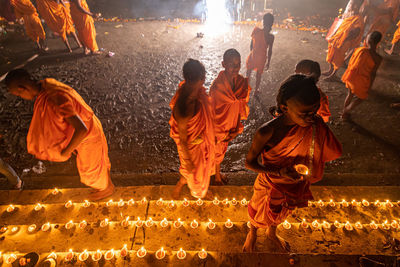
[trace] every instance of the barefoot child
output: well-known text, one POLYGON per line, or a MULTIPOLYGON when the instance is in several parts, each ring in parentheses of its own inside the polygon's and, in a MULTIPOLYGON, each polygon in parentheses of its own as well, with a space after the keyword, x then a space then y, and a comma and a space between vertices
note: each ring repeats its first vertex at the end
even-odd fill
POLYGON ((256 82, 255 93, 258 93, 259 88, 261 81, 261 76, 264 70, 268 70, 269 68, 272 56, 272 51, 274 40, 274 36, 270 32, 273 26, 274 18, 272 14, 268 13, 263 16, 263 29, 255 27, 251 35, 252 38, 250 48, 250 53, 247 59, 246 64, 247 72, 246 77, 250 80, 251 73, 254 69, 256 72, 256 82))
POLYGON ((97 190, 89 196, 93 200, 98 200, 111 195, 114 191, 114 186, 110 178, 110 166, 107 142, 100 122, 91 109, 74 89, 54 79, 50 78, 39 81, 34 80, 25 69, 17 69, 9 72, 5 79, 9 92, 26 100, 35 101, 32 119, 27 136, 27 148, 29 153, 42 160, 61 162, 68 160, 72 153, 76 153, 77 166, 82 183, 97 190))
POLYGON ((248 84, 248 80, 239 74, 241 63, 241 58, 239 52, 235 49, 229 49, 223 54, 222 66, 226 69, 220 72, 218 76, 214 81, 210 88, 210 95, 215 116, 215 129, 216 143, 215 154, 216 165, 215 180, 218 185, 226 184, 226 180, 222 178, 220 171, 220 165, 224 158, 229 142, 242 132, 244 127, 240 120, 247 120, 249 112, 249 108, 247 104, 249 100, 250 88, 248 84))
MULTIPOLYGON (((316 85, 317 84, 321 75, 321 71, 319 63, 315 61, 309 60, 302 60, 296 65, 295 69, 295 73, 298 74, 302 74, 313 77, 315 81, 316 85)), ((328 122, 331 115, 329 107, 329 101, 327 95, 318 87, 319 92, 321 97, 320 103, 320 107, 317 113, 324 121, 326 123, 328 122)))
POLYGON ((206 196, 208 189, 210 180, 210 176, 214 174, 215 168, 215 146, 214 121, 211 102, 203 86, 205 79, 205 68, 198 60, 190 59, 183 65, 183 75, 185 80, 179 84, 178 90, 172 99, 170 105, 172 112, 169 123, 171 127, 170 135, 176 143, 180 161, 180 178, 173 192, 173 198, 178 199, 184 185, 187 184, 193 197, 198 198, 202 198, 206 196))
POLYGON ((382 61, 382 58, 376 51, 377 46, 382 38, 382 33, 375 31, 368 35, 366 41, 366 46, 356 49, 350 60, 348 68, 342 77, 342 81, 345 83, 348 90, 348 94, 345 100, 342 116, 343 118, 347 118, 349 116, 349 112, 361 103, 365 99, 368 97, 368 92, 373 84, 376 76, 376 73, 382 61), (357 98, 353 99, 355 95, 357 98))
POLYGON ((289 77, 280 87, 277 98, 277 107, 270 110, 280 115, 259 128, 256 133, 246 159, 246 168, 259 173, 254 185, 254 192, 249 204, 248 209, 251 227, 242 250, 249 252, 254 251, 257 237, 257 228, 267 229, 267 238, 281 251, 289 251, 289 244, 277 235, 276 231, 277 227, 295 208, 306 207, 309 200, 313 199, 310 189, 310 184, 317 182, 322 179, 325 162, 338 158, 342 153, 341 145, 327 126, 319 116, 315 116, 320 104, 320 94, 313 78, 297 74, 289 77), (299 163, 308 167, 308 174, 302 175, 295 170, 299 163), (258 162, 260 156, 263 163, 258 162))

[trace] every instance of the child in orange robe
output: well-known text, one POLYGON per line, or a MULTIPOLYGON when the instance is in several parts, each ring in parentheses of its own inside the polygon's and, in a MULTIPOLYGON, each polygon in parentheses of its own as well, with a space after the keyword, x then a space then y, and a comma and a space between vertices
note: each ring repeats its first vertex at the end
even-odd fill
POLYGON ((342 153, 341 145, 327 126, 319 116, 315 116, 320 106, 320 94, 313 78, 298 74, 290 76, 281 86, 277 96, 277 107, 269 110, 280 115, 259 128, 256 133, 246 159, 246 168, 257 172, 258 176, 255 182, 253 196, 248 206, 251 228, 243 247, 243 251, 250 252, 254 251, 257 237, 257 228, 267 229, 267 236, 269 241, 276 246, 278 251, 290 251, 289 244, 277 235, 276 230, 278 225, 285 220, 294 208, 308 207, 308 201, 313 199, 310 189, 310 185, 322 179, 325 162, 337 159, 342 153), (303 172, 299 168, 302 164, 303 172), (260 157, 262 163, 258 162, 260 157))
POLYGON ((193 197, 198 198, 203 198, 207 195, 210 180, 210 176, 214 174, 215 168, 215 147, 214 118, 210 99, 203 86, 205 79, 205 67, 197 60, 190 59, 183 65, 183 75, 185 80, 181 82, 175 95, 171 100, 170 105, 172 112, 169 123, 171 127, 170 135, 176 143, 180 161, 180 178, 173 192, 173 198, 178 199, 183 186, 187 184, 193 197))
POLYGON ((39 81, 34 80, 25 69, 17 69, 9 72, 5 79, 9 92, 24 99, 35 101, 33 115, 28 132, 27 143, 28 152, 34 155, 37 159, 59 162, 67 161, 72 153, 76 153, 77 166, 82 183, 97 190, 89 196, 93 200, 98 200, 110 196, 114 191, 114 186, 110 178, 110 169, 111 165, 108 156, 108 148, 106 139, 100 122, 91 109, 74 89, 54 79, 50 78, 39 81))
POLYGON ((382 33, 375 31, 367 36, 366 42, 366 46, 356 49, 350 60, 349 65, 345 73, 343 74, 342 79, 348 89, 348 94, 345 100, 342 116, 345 119, 349 117, 349 112, 361 103, 365 99, 368 97, 368 93, 375 79, 377 71, 382 61, 382 58, 376 51, 377 46, 382 38, 382 33), (357 98, 353 99, 355 95, 357 98))
POLYGON ((251 89, 248 84, 248 80, 239 74, 241 63, 240 53, 235 49, 229 49, 224 52, 222 66, 226 69, 220 72, 218 76, 213 82, 210 88, 210 94, 215 116, 215 130, 216 142, 215 154, 216 162, 215 181, 217 185, 222 185, 227 183, 226 179, 220 175, 220 165, 224 158, 229 142, 234 139, 237 135, 243 132, 243 125, 240 120, 246 120, 249 114, 249 109, 248 105, 250 90, 251 89))
POLYGON ((270 32, 273 26, 274 18, 272 14, 268 13, 263 16, 263 29, 256 27, 254 29, 251 36, 252 38, 250 48, 251 51, 247 59, 246 64, 247 72, 246 77, 250 80, 251 73, 254 69, 256 72, 256 80, 255 93, 258 93, 259 88, 261 81, 261 76, 264 70, 268 70, 269 69, 272 56, 272 51, 274 40, 274 36, 270 32))
POLYGON ((397 29, 394 34, 392 41, 392 45, 391 49, 385 49, 385 52, 389 54, 390 55, 392 55, 396 46, 397 42, 398 43, 400 39, 400 19, 399 22, 397 24, 397 29))

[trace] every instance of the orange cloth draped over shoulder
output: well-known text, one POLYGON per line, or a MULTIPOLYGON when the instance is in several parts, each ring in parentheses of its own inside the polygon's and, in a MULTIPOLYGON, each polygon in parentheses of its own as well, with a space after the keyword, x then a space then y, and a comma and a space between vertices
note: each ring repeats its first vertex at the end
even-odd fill
POLYGON ((320 99, 320 107, 317 113, 319 115, 320 115, 324 122, 328 122, 331 115, 331 113, 329 107, 329 103, 328 96, 319 88, 318 87, 320 94, 321 98, 320 99))
MULTIPOLYGON (((206 93, 205 88, 204 87, 198 97, 199 109, 197 113, 188 121, 187 129, 188 137, 188 148, 195 167, 192 173, 187 170, 187 161, 184 156, 179 135, 178 125, 172 113, 169 123, 171 127, 170 135, 176 143, 180 161, 180 173, 187 181, 187 183, 193 197, 199 198, 203 198, 206 194, 208 190, 210 180, 210 176, 214 174, 215 170, 215 138, 213 120, 214 120, 210 98, 206 93)), ((171 110, 173 109, 185 83, 185 81, 181 82, 177 91, 170 103, 171 110)))
POLYGON ((265 39, 264 30, 257 27, 255 27, 251 35, 252 39, 253 48, 250 53, 246 61, 246 66, 247 70, 254 70, 258 72, 259 73, 263 73, 267 58, 267 53, 268 45, 265 39))
POLYGON ((45 32, 42 26, 41 21, 34 5, 28 0, 11 0, 11 4, 14 8, 15 13, 17 18, 23 18, 25 27, 26 33, 35 43, 39 42, 39 39, 45 40, 45 32))
POLYGON ((398 27, 394 34, 392 41, 392 44, 396 44, 400 39, 400 20, 397 24, 397 28, 398 27))
POLYGON ((254 185, 254 192, 251 200, 248 206, 248 211, 251 223, 254 227, 267 228, 272 225, 275 226, 284 221, 287 216, 296 208, 307 207, 308 201, 314 199, 310 190, 310 184, 320 181, 322 179, 325 162, 331 161, 337 159, 342 154, 342 149, 341 145, 331 131, 319 117, 313 126, 306 127, 294 126, 280 142, 274 147, 268 150, 264 150, 261 154, 263 165, 278 168, 289 167, 298 164, 303 164, 309 167, 310 174, 308 178, 296 181, 290 179, 263 173, 259 173, 254 185), (314 142, 314 152, 310 153, 310 148, 314 142), (310 161, 310 154, 314 155, 310 161))
POLYGON ((89 131, 83 140, 76 148, 77 156, 77 166, 82 183, 99 190, 103 190, 108 187, 110 180, 109 173, 111 165, 109 160, 107 143, 102 126, 98 118, 94 115, 93 111, 76 91, 70 87, 53 79, 50 78, 40 81, 42 90, 37 97, 35 101, 33 115, 27 138, 27 144, 28 152, 39 159, 58 162, 66 160, 60 156, 61 151, 69 144, 74 132, 74 128, 66 122, 65 118, 78 115, 86 126, 89 131))
POLYGON ((399 11, 399 4, 400 6, 399 0, 384 0, 384 2, 377 7, 380 9, 392 9, 392 13, 380 15, 375 16, 368 32, 368 34, 374 32, 372 31, 377 31, 381 33, 383 37, 382 39, 384 39, 387 32, 393 21, 397 18, 399 11))
POLYGON ((339 69, 344 63, 346 52, 359 46, 361 41, 364 29, 364 23, 363 19, 360 15, 357 15, 344 19, 341 25, 338 29, 336 33, 328 40, 328 51, 326 59, 327 62, 332 64, 335 70, 339 69), (352 30, 357 28, 361 28, 359 34, 354 40, 346 41, 349 34, 352 30))
MULTIPOLYGON (((77 30, 79 39, 82 43, 82 44, 93 52, 98 51, 98 46, 96 40, 96 32, 92 16, 86 14, 80 11, 77 6, 75 2, 71 2, 71 15, 75 24, 76 30, 77 30)), ((81 5, 86 11, 90 12, 89 8, 85 0, 81 0, 81 5)))
POLYGON ((214 81, 210 88, 210 95, 215 116, 214 126, 215 124, 216 147, 215 156, 216 160, 216 164, 220 164, 223 160, 228 146, 228 142, 224 142, 230 131, 237 129, 239 130, 239 134, 243 132, 244 125, 239 120, 246 120, 249 114, 249 109, 248 104, 250 92, 251 89, 248 83, 248 79, 240 75, 235 79, 233 89, 231 86, 225 74, 225 71, 221 71, 218 76, 214 81))
POLYGON ((356 49, 351 58, 349 62, 349 65, 342 77, 342 81, 345 83, 347 88, 360 99, 366 99, 368 96, 368 92, 371 85, 371 78, 372 70, 375 68, 376 64, 372 57, 368 48, 366 47, 361 47, 356 49))
POLYGON ((54 0, 37 0, 37 8, 39 13, 51 30, 59 35, 65 42, 67 34, 72 31, 70 23, 66 9, 61 3, 59 4, 54 0))

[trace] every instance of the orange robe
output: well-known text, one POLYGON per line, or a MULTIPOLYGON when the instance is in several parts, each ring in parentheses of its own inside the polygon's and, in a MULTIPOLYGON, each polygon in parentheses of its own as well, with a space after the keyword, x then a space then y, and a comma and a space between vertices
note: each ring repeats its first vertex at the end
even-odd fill
MULTIPOLYGON (((92 16, 86 14, 80 11, 74 2, 71 5, 71 15, 75 24, 76 30, 77 30, 79 39, 84 46, 88 48, 93 52, 98 51, 98 46, 96 40, 96 32, 92 16)), ((81 5, 86 11, 90 12, 89 8, 85 0, 81 0, 81 5)))
POLYGON ((341 25, 338 29, 336 33, 328 40, 328 52, 326 60, 327 62, 332 64, 335 70, 339 69, 344 63, 346 52, 359 46, 361 41, 364 29, 364 23, 363 19, 360 15, 357 15, 344 19, 341 25), (360 28, 360 32, 358 36, 354 39, 350 41, 345 41, 351 31, 356 28, 360 28))
POLYGON ((294 126, 280 142, 273 148, 264 150, 261 155, 263 164, 269 166, 280 168, 292 166, 296 164, 303 164, 308 166, 310 173, 309 177, 296 182, 285 178, 265 173, 259 173, 254 185, 254 192, 251 200, 248 206, 248 211, 251 223, 256 227, 267 228, 272 225, 277 225, 283 221, 296 207, 306 207, 309 200, 313 199, 310 189, 310 184, 320 181, 323 175, 324 163, 338 158, 342 152, 342 147, 334 135, 321 119, 317 119, 313 126, 306 127, 294 126), (309 152, 314 142, 314 153, 309 152), (314 154, 310 161, 310 154, 314 154), (314 138, 313 143, 313 131, 315 131, 314 138))
POLYGON ((243 132, 243 125, 239 120, 246 120, 249 114, 248 102, 251 88, 248 84, 248 79, 240 75, 239 75, 235 81, 234 88, 231 88, 231 86, 225 75, 225 71, 221 71, 210 88, 210 95, 215 116, 215 122, 214 120, 216 143, 217 141, 215 152, 216 164, 220 164, 223 160, 228 146, 228 142, 223 142, 231 130, 239 129, 239 134, 243 132))
POLYGON ((393 21, 397 18, 399 10, 399 4, 400 6, 399 0, 384 0, 384 2, 378 6, 378 8, 383 9, 392 9, 392 13, 390 14, 379 15, 379 14, 374 18, 369 29, 368 34, 374 32, 372 31, 377 31, 381 33, 383 37, 382 39, 384 39, 387 32, 393 21))
POLYGON ((400 39, 400 20, 397 24, 397 28, 398 27, 394 34, 392 41, 392 44, 396 44, 400 39))
POLYGON ((51 30, 55 33, 59 35, 65 41, 67 36, 70 32, 74 32, 73 25, 71 25, 70 20, 68 16, 68 12, 65 7, 61 4, 57 4, 57 2, 53 0, 37 0, 37 8, 41 16, 45 21, 51 30))
POLYGON ((328 122, 331 115, 331 113, 329 107, 329 103, 328 96, 319 88, 318 87, 320 94, 321 98, 320 99, 320 107, 317 113, 319 115, 320 115, 324 122, 328 122))
POLYGON ((265 39, 264 30, 257 27, 255 27, 251 35, 252 38, 253 48, 250 53, 246 61, 246 66, 247 70, 254 70, 258 72, 259 73, 263 73, 267 58, 267 53, 268 45, 265 39))
MULTIPOLYGON (((215 170, 215 139, 212 108, 210 99, 206 92, 204 87, 198 98, 200 106, 198 112, 189 121, 187 126, 188 136, 188 148, 195 167, 192 173, 187 170, 187 163, 180 142, 178 127, 178 125, 172 113, 169 123, 171 127, 170 135, 174 140, 177 146, 180 162, 180 173, 187 181, 187 183, 193 197, 199 198, 203 198, 206 194, 208 190, 210 180, 210 176, 214 174, 215 170)), ((170 103, 172 111, 184 85, 184 81, 181 82, 177 91, 170 103)))
POLYGON ((66 19, 66 30, 67 34, 73 33, 75 32, 74 23, 71 14, 71 6, 69 1, 63 1, 65 7, 63 8, 66 19))
POLYGON ((356 49, 351 58, 349 62, 349 65, 342 77, 342 81, 345 83, 347 88, 360 99, 366 99, 368 96, 368 92, 371 85, 371 76, 372 72, 376 65, 376 64, 372 57, 368 48, 366 47, 361 47, 356 49))
POLYGON ((106 189, 111 181, 109 175, 111 165, 108 156, 108 148, 106 139, 99 119, 94 115, 93 111, 76 91, 70 87, 53 79, 50 78, 40 81, 42 89, 35 101, 33 115, 27 138, 27 144, 28 152, 34 155, 37 159, 59 162, 65 160, 60 155, 61 151, 69 144, 74 132, 74 128, 66 122, 65 118, 77 115, 81 118, 89 131, 83 140, 76 149, 77 155, 77 167, 81 178, 81 182, 95 189, 102 190, 106 189))
POLYGON ((39 39, 45 40, 45 32, 42 26, 41 21, 34 5, 28 0, 11 0, 11 4, 14 8, 17 18, 23 18, 25 27, 26 34, 35 42, 39 42, 39 39))

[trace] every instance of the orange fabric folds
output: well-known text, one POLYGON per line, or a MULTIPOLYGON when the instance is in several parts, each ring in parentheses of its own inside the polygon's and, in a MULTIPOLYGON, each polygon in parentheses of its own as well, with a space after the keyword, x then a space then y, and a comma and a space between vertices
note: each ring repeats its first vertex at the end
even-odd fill
POLYGON ((331 113, 329 107, 329 103, 328 96, 319 88, 318 87, 320 94, 321 97, 320 102, 320 107, 317 113, 319 115, 320 115, 324 122, 328 122, 331 115, 331 113))
POLYGON ((304 127, 294 126, 282 140, 274 147, 269 150, 262 151, 262 161, 265 166, 271 166, 279 168, 293 166, 297 164, 303 164, 309 167, 310 174, 307 178, 297 181, 269 174, 260 173, 257 178, 254 185, 254 192, 251 200, 248 206, 248 210, 251 223, 256 227, 267 228, 272 225, 277 225, 283 221, 296 207, 306 207, 309 200, 313 199, 310 189, 310 184, 314 183, 322 179, 324 166, 325 162, 333 160, 339 157, 342 153, 342 149, 341 145, 330 130, 321 119, 317 119, 314 126, 304 127), (310 148, 314 142, 314 152, 310 153, 310 148), (309 158, 313 154, 312 160, 309 158))
POLYGON ((64 5, 63 9, 66 19, 66 33, 69 34, 75 32, 74 23, 71 14, 71 6, 69 1, 63 1, 64 5))
POLYGON ((356 49, 349 62, 349 65, 342 77, 342 81, 347 85, 345 86, 353 92, 358 98, 362 99, 366 99, 368 96, 368 92, 371 85, 371 75, 372 71, 375 67, 375 62, 372 57, 368 48, 366 47, 361 47, 356 49))
POLYGON ((326 59, 327 62, 332 64, 335 69, 339 69, 344 63, 346 52, 359 46, 361 41, 364 29, 364 24, 363 19, 360 15, 357 15, 344 19, 341 25, 338 29, 336 33, 328 41, 328 51, 326 59), (359 34, 354 40, 346 41, 351 31, 356 28, 360 28, 359 34))
POLYGON ((240 75, 239 75, 235 81, 234 88, 231 88, 231 86, 225 75, 225 71, 221 71, 210 88, 210 94, 215 117, 214 126, 215 124, 215 134, 217 142, 215 156, 217 164, 220 164, 223 160, 229 143, 224 141, 231 130, 239 129, 239 133, 243 132, 243 126, 240 120, 246 120, 249 114, 248 102, 251 88, 248 84, 248 79, 240 75))
MULTIPOLYGON (((71 5, 71 15, 75 24, 76 30, 77 30, 79 39, 85 47, 89 48, 93 52, 98 51, 98 46, 96 40, 96 32, 93 18, 89 15, 85 14, 79 10, 74 1, 71 5)), ((85 0, 81 0, 81 5, 86 11, 90 11, 88 6, 85 0)))
POLYGON ((89 131, 86 136, 76 149, 77 155, 77 165, 82 183, 99 190, 103 190, 107 188, 109 180, 109 171, 111 166, 108 156, 108 148, 106 139, 100 122, 91 109, 77 92, 70 87, 53 79, 46 79, 41 81, 42 90, 38 96, 35 102, 33 115, 27 138, 27 144, 28 152, 34 155, 37 159, 59 162, 64 160, 60 155, 61 151, 65 148, 70 141, 74 132, 74 128, 64 119, 78 114, 89 131))
POLYGON ((11 0, 11 4, 14 8, 16 15, 19 19, 21 16, 24 20, 24 22, 26 33, 34 42, 38 42, 40 39, 45 40, 45 33, 41 21, 34 5, 28 0, 11 0))
MULTIPOLYGON (((212 112, 210 100, 203 87, 203 89, 198 98, 200 106, 199 111, 188 121, 188 148, 195 167, 194 171, 192 173, 187 170, 187 162, 184 157, 182 150, 178 129, 178 125, 172 114, 169 123, 171 127, 170 135, 176 143, 180 161, 180 174, 186 179, 192 195, 197 198, 201 198, 205 196, 208 190, 210 180, 210 176, 215 172, 215 138, 213 122, 213 112, 212 112)), ((175 95, 170 102, 171 109, 173 109, 182 89, 184 82, 182 82, 179 87, 175 95)))
POLYGON ((400 39, 400 20, 397 24, 398 27, 394 34, 392 41, 392 44, 396 44, 400 39))
POLYGON ((264 69, 267 58, 267 50, 268 46, 265 40, 265 36, 263 30, 257 27, 255 27, 251 35, 253 44, 253 48, 248 57, 246 61, 246 68, 249 70, 254 70, 258 72, 258 73, 262 73, 264 69))
POLYGON ((61 4, 57 4, 57 2, 53 0, 37 0, 37 8, 41 16, 52 31, 60 35, 63 40, 66 40, 66 36, 69 31, 71 31, 68 19, 66 8, 61 4))

